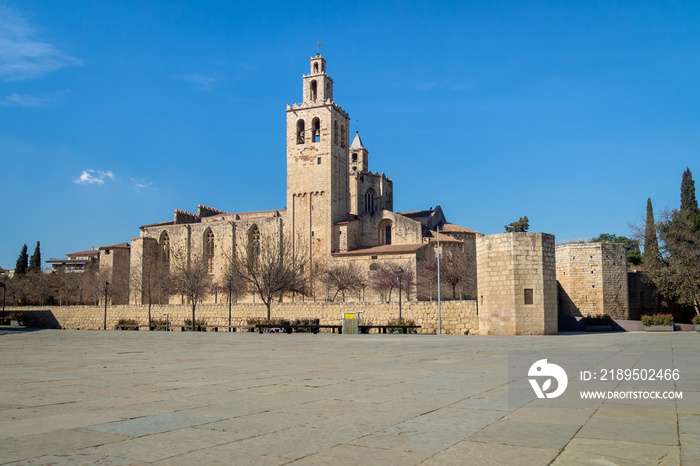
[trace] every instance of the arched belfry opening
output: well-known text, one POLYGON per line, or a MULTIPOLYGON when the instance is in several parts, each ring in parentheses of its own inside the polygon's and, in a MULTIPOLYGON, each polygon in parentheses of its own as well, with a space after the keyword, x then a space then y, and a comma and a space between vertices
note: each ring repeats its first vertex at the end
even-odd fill
POLYGON ((320 130, 320 119, 317 117, 312 120, 312 142, 319 142, 320 140, 321 135, 320 130))
POLYGON ((299 144, 304 144, 305 140, 305 123, 303 119, 301 119, 297 121, 296 133, 296 143, 299 144))
POLYGON ((312 80, 314 81, 311 81, 310 90, 310 100, 312 101, 316 101, 317 99, 318 86, 316 80, 312 80))
POLYGON ((314 62, 314 73, 318 73, 319 71, 319 65, 317 61, 315 64, 314 62))

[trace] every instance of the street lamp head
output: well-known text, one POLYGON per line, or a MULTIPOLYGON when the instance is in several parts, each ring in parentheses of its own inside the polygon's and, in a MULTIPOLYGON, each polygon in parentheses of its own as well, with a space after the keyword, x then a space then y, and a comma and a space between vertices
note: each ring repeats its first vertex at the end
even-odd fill
POLYGON ((395 273, 398 275, 400 275, 404 273, 404 269, 403 271, 402 267, 398 267, 395 273))
POLYGON ((166 316, 169 314, 166 312, 164 312, 163 315, 166 316))

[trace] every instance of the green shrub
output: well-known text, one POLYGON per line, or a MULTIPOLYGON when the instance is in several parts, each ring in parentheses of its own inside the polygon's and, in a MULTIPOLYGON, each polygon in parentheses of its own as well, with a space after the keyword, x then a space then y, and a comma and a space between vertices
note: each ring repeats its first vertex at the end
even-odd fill
MULTIPOLYGON (((203 331, 202 326, 206 326, 207 325, 205 321, 201 320, 195 320, 195 331, 203 331)), ((185 327, 184 326, 183 331, 191 331, 192 327, 192 321, 191 319, 187 319, 184 323, 185 327)))
POLYGON ((151 330, 154 331, 165 331, 166 329, 166 320, 151 320, 151 330))
MULTIPOLYGON (((399 326, 408 325, 415 325, 415 321, 411 320, 403 319, 397 319, 387 322, 387 331, 393 333, 403 333, 403 328, 399 326)), ((409 333, 416 333, 418 329, 412 328, 408 328, 407 331, 409 333)))
POLYGON ((613 319, 609 315, 605 314, 599 314, 601 315, 596 315, 584 317, 583 320, 584 325, 591 326, 597 325, 604 326, 608 326, 613 324, 613 319))
POLYGON ((697 315, 693 317, 692 322, 695 325, 700 325, 700 315, 697 315))
POLYGON ((642 322, 644 326, 669 326, 674 324, 673 317, 671 314, 657 314, 653 315, 642 315, 642 322))
POLYGON ((115 328, 122 330, 138 330, 138 321, 137 321, 133 319, 120 319, 117 324, 115 328))
MULTIPOLYGON (((319 325, 320 321, 320 319, 302 318, 304 319, 297 319, 292 322, 293 325, 319 325)), ((309 328, 302 328, 300 329, 295 329, 296 332, 307 333, 313 333, 313 330, 309 328)))

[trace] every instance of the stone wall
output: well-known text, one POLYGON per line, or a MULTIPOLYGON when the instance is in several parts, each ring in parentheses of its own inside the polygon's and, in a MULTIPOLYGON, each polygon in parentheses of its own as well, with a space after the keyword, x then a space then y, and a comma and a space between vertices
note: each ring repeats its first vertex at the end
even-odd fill
POLYGON ((640 320, 642 315, 651 315, 659 312, 657 292, 655 287, 645 272, 640 270, 633 270, 628 272, 629 313, 630 312, 629 320, 640 320))
MULTIPOLYGON (((382 325, 398 318, 398 304, 358 303, 337 304, 305 302, 274 304, 271 310, 271 317, 291 320, 305 318, 319 318, 321 324, 340 324, 343 313, 365 311, 361 317, 366 324, 382 325)), ((7 308, 6 313, 21 312, 26 316, 26 325, 41 328, 88 329, 102 329, 104 322, 104 307, 96 306, 32 307, 7 308)), ((478 334, 478 321, 476 300, 443 301, 441 307, 443 334, 478 334)), ((411 320, 423 327, 417 332, 425 334, 437 334, 438 317, 437 302, 407 302, 402 305, 402 319, 411 320)), ((148 324, 148 306, 133 305, 107 306, 107 328, 112 329, 120 319, 135 319, 140 324, 148 324)), ((183 325, 191 316, 191 307, 187 305, 152 305, 151 314, 153 320, 164 319, 163 313, 168 312, 170 324, 183 325)), ((196 319, 205 321, 207 325, 228 325, 228 306, 224 304, 203 304, 197 306, 196 319)), ((246 325, 249 318, 266 318, 266 307, 261 304, 233 304, 232 309, 232 325, 246 325)))
POLYGON ((571 316, 589 316, 606 314, 616 319, 629 319, 628 289, 625 244, 607 243, 580 243, 560 245, 556 247, 556 258, 557 280, 559 284, 559 314, 571 316))
POLYGON ((542 233, 506 233, 480 237, 476 239, 477 259, 477 273, 480 334, 516 335, 549 334, 557 334, 557 297, 554 249, 554 236, 542 233))

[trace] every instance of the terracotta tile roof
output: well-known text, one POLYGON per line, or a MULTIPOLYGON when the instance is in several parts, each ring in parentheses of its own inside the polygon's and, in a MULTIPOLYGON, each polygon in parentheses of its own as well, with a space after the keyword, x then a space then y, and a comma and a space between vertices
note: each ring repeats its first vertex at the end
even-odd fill
POLYGON ((99 254, 99 250, 95 249, 91 250, 87 250, 87 251, 76 252, 70 253, 66 255, 68 259, 69 258, 77 256, 98 256, 99 254))
MULTIPOLYGON (((451 242, 462 243, 463 241, 456 238, 448 234, 444 234, 441 229, 440 238, 440 242, 446 242, 444 243, 451 242)), ((437 233, 430 230, 427 230, 424 235, 424 239, 426 239, 430 242, 437 242, 437 233)))
POLYGON ((409 243, 407 244, 396 244, 376 246, 352 250, 352 251, 334 253, 333 256, 357 256, 368 255, 391 254, 414 253, 426 245, 423 243, 409 243))
POLYGON ((478 233, 478 232, 455 224, 449 223, 445 223, 441 228, 441 232, 450 233, 478 233))
POLYGON ((124 243, 114 244, 116 245, 103 246, 99 248, 100 250, 115 249, 128 249, 130 248, 130 244, 126 242, 122 242, 124 243))

